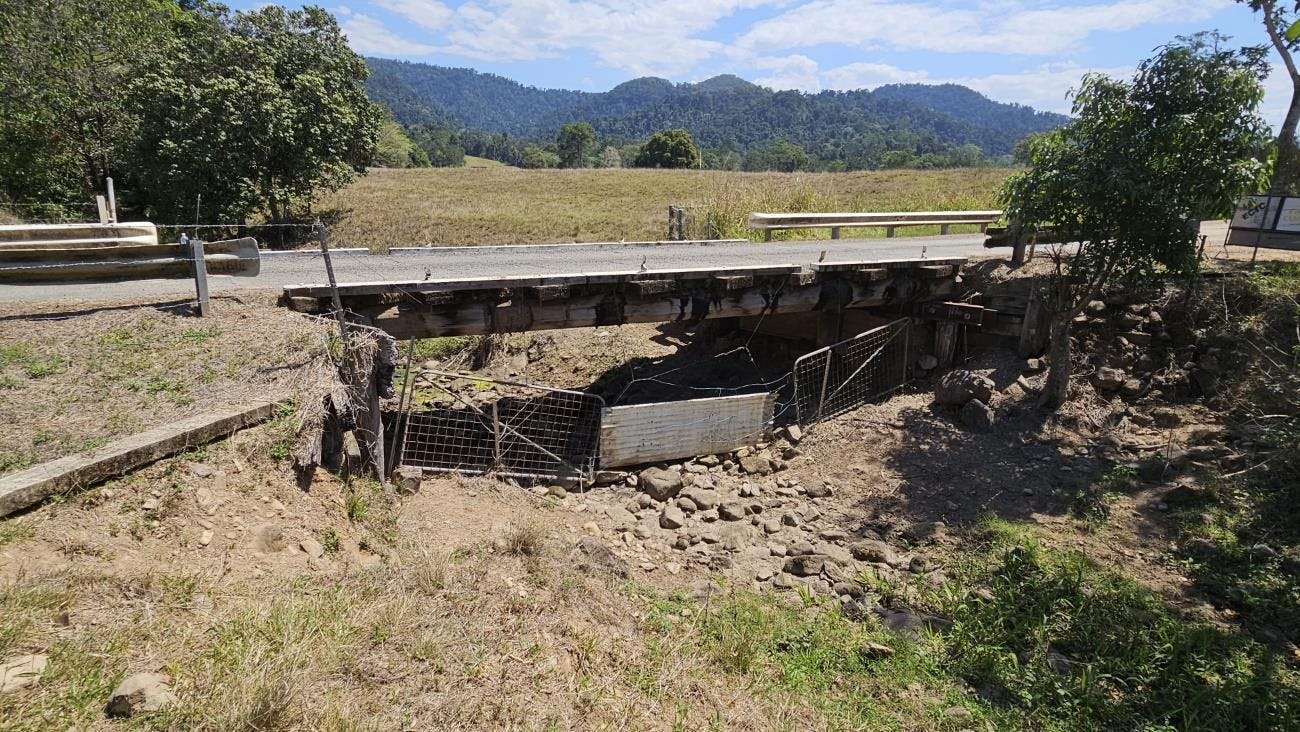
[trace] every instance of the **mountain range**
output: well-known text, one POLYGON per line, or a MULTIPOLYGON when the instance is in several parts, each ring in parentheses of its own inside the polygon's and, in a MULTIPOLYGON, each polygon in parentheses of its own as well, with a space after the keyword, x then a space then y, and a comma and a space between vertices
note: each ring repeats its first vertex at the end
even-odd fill
POLYGON ((1069 118, 1022 105, 997 102, 961 85, 896 84, 868 90, 818 92, 775 91, 727 74, 696 83, 675 83, 656 77, 635 78, 604 92, 536 88, 496 75, 472 70, 369 57, 371 75, 367 85, 371 97, 389 107, 398 121, 407 126, 442 124, 541 142, 552 140, 562 123, 587 121, 608 144, 635 143, 662 129, 680 127, 689 130, 700 148, 743 154, 781 140, 801 146, 814 160, 839 161, 842 168, 878 167, 883 155, 895 151, 941 159, 963 149, 969 155, 975 146, 984 158, 1007 156, 1024 136, 1058 127, 1069 118))

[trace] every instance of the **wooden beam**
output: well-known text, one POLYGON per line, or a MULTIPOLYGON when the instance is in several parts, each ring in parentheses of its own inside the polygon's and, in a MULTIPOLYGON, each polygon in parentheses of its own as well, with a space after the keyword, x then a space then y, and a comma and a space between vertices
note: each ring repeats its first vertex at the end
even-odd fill
POLYGON ((0 478, 0 517, 27 508, 52 495, 96 484, 162 458, 217 439, 270 418, 278 406, 287 402, 286 398, 272 398, 195 416, 110 442, 102 447, 42 464, 0 478))

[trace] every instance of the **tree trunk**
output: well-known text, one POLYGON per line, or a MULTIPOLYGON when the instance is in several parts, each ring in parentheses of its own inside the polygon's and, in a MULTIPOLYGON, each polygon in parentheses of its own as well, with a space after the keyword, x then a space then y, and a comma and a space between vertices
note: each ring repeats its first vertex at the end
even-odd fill
POLYGON ((1055 410, 1068 399, 1068 395, 1072 366, 1072 353, 1070 336, 1073 313, 1059 313, 1051 326, 1049 352, 1050 367, 1046 383, 1042 394, 1041 405, 1046 408, 1055 410))
POLYGON ((1262 8, 1266 30, 1275 49, 1281 57, 1293 87, 1293 93, 1288 110, 1277 136, 1277 156, 1269 192, 1273 196, 1285 195, 1300 175, 1300 151, 1297 147, 1296 138, 1297 127, 1300 122, 1300 75, 1278 23, 1278 17, 1275 0, 1266 0, 1262 8))

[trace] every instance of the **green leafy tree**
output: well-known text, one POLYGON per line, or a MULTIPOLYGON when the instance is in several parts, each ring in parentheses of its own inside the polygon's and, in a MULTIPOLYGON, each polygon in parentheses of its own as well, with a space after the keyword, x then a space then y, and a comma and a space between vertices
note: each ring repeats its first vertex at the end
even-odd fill
POLYGON ((252 212, 264 211, 273 222, 283 221, 290 208, 310 203, 318 190, 335 190, 351 182, 370 162, 383 119, 383 109, 367 99, 364 84, 368 72, 364 60, 350 49, 333 16, 314 6, 292 11, 273 5, 231 15, 223 6, 199 4, 164 52, 159 63, 131 85, 130 96, 138 104, 141 123, 134 156, 138 166, 136 181, 156 218, 166 221, 190 220, 198 194, 202 193, 204 218, 243 222, 252 212))
POLYGON ((421 125, 408 129, 408 133, 418 148, 424 152, 430 165, 437 167, 459 167, 464 165, 466 152, 459 135, 446 123, 436 125, 421 125))
POLYGON ((90 202, 94 194, 104 191, 104 178, 115 175, 121 189, 124 171, 122 156, 138 129, 139 120, 126 103, 129 81, 153 66, 171 34, 173 24, 184 15, 175 3, 162 0, 106 0, 90 3, 61 0, 0 0, 0 197, 17 202, 90 202))
POLYGON ((602 151, 599 163, 599 167, 604 168, 621 168, 623 165, 622 157, 617 147, 607 146, 602 151))
POLYGON ((560 127, 556 135, 556 146, 562 167, 571 168, 577 168, 588 167, 588 158, 595 154, 597 147, 597 138, 592 126, 586 122, 564 124, 560 127))
POLYGON ((1295 52, 1300 46, 1300 2, 1293 2, 1273 0, 1237 0, 1260 13, 1270 42, 1282 59, 1284 68, 1291 83, 1292 95, 1284 120, 1276 133, 1276 157, 1269 192, 1274 195, 1281 195, 1296 191, 1300 183, 1300 149, 1296 140, 1297 127, 1300 122, 1300 72, 1294 57, 1295 52))
POLYGON ((532 144, 524 144, 519 162, 520 167, 534 169, 555 168, 559 166, 561 161, 557 154, 532 144))
POLYGON ((371 164, 376 166, 393 168, 426 167, 430 164, 427 154, 413 143, 397 122, 390 117, 386 117, 381 124, 371 164), (423 166, 418 165, 423 161, 423 166))
POLYGON ((701 160, 699 150, 695 145, 689 132, 678 128, 655 133, 643 144, 635 159, 635 166, 646 168, 699 168, 701 160))
POLYGON ((1140 280, 1161 273, 1189 273, 1197 267, 1198 220, 1230 214, 1237 197, 1258 180, 1262 167, 1257 159, 1267 138, 1267 126, 1256 111, 1263 95, 1261 83, 1267 72, 1262 49, 1223 50, 1221 36, 1202 34, 1162 47, 1154 57, 1141 63, 1130 83, 1095 74, 1085 75, 1073 102, 1074 121, 1030 143, 1030 170, 1009 177, 1000 192, 1008 219, 1025 234, 1049 227, 1075 246, 1054 248, 1055 269, 1044 300, 1052 312, 1049 378, 1043 404, 1056 407, 1067 398, 1071 365, 1070 321, 1111 282, 1140 280))
POLYGON ((811 160, 808 154, 802 147, 785 140, 777 140, 762 148, 752 151, 745 156, 744 169, 754 171, 767 170, 785 172, 794 172, 798 170, 807 170, 811 164, 811 160))

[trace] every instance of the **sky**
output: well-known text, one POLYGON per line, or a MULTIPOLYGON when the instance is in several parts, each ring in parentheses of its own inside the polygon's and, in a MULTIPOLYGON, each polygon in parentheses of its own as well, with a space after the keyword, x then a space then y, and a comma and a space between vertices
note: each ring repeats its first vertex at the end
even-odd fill
MULTIPOLYGON (((998 101, 1023 103, 1043 110, 1069 112, 1068 93, 1087 70, 1127 76, 1154 49, 1179 35, 1218 29, 1242 46, 1268 43, 1260 20, 1246 6, 1227 0, 591 0, 315 0, 337 17, 353 48, 361 54, 488 71, 537 87, 604 91, 628 79, 651 75, 689 83, 727 72, 772 88, 809 91, 869 88, 895 82, 962 83, 998 101)), ((1279 63, 1268 83, 1263 111, 1272 122, 1281 121, 1291 90, 1279 63)), ((265 0, 227 0, 236 10, 263 5, 265 0)))

